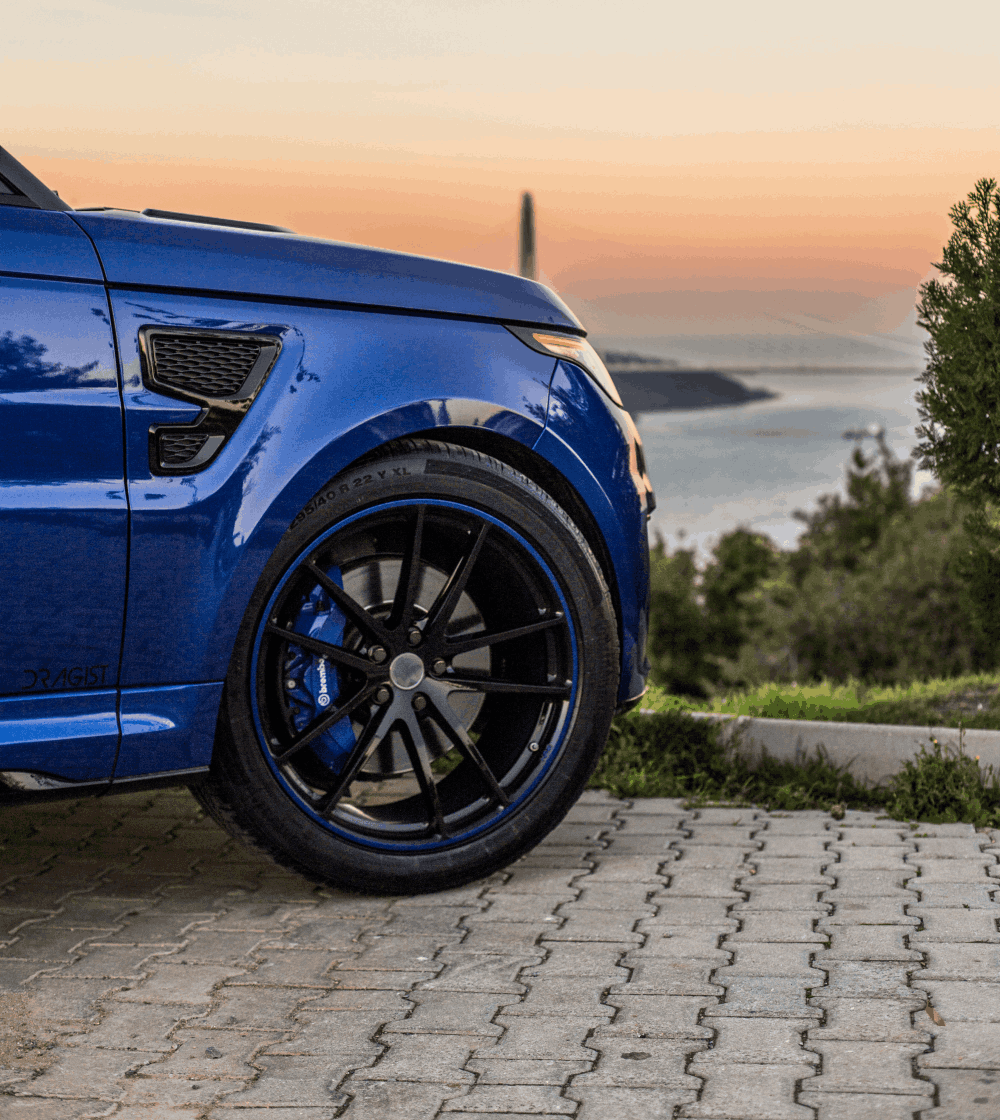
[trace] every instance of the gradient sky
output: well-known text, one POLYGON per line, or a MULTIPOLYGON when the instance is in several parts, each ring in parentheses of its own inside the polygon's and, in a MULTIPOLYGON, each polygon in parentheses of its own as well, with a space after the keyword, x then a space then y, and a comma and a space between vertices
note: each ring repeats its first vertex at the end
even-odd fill
POLYGON ((919 363, 919 340, 912 326, 913 299, 949 232, 947 209, 983 175, 1000 175, 1000 3, 972 0, 955 15, 925 0, 846 0, 834 6, 781 2, 703 4, 620 1, 369 0, 349 5, 324 1, 65 0, 55 4, 11 5, 3 20, 4 129, 0 141, 74 205, 149 206, 275 222, 309 233, 509 269, 513 266, 519 193, 535 193, 541 270, 601 340, 636 340, 636 348, 708 361, 919 363))

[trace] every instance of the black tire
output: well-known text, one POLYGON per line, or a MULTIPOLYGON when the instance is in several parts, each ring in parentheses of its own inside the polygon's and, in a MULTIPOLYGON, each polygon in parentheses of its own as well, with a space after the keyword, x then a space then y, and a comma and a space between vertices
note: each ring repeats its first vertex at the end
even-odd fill
POLYGON ((194 789, 201 802, 224 827, 310 878, 356 890, 404 893, 438 890, 487 875, 525 853, 554 828, 579 796, 604 746, 616 701, 620 662, 616 624, 608 587, 581 533, 548 495, 507 465, 474 451, 438 442, 409 440, 333 481, 300 512, 274 552, 251 598, 231 659, 210 775, 194 789))

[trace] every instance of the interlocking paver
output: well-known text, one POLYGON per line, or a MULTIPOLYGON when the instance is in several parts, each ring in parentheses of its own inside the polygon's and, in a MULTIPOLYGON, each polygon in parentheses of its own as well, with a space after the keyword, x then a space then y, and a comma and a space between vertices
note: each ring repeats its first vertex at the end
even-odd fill
POLYGON ((490 1058, 479 1056, 489 1052, 479 1049, 476 1057, 468 1059, 465 1069, 477 1075, 479 1084, 495 1084, 504 1085, 523 1084, 564 1086, 574 1074, 589 1072, 592 1061, 543 1059, 518 1059, 490 1058))
MULTIPOLYGON (((583 910, 568 913, 563 923, 545 932, 545 940, 554 941, 629 942, 640 945, 644 939, 642 935, 634 932, 634 927, 644 913, 583 910)), ((560 908, 560 914, 567 914, 566 906, 560 908)))
POLYGON ((826 1011, 825 1026, 810 1028, 808 1036, 811 1045, 813 1040, 863 1041, 902 1043, 930 1043, 931 1036, 927 1029, 920 1029, 924 1025, 930 1028, 931 1020, 924 1016, 920 1025, 915 1024, 915 1015, 924 1011, 926 1001, 922 999, 841 999, 824 996, 824 988, 811 999, 811 1004, 826 1011))
POLYGON ((977 861, 983 860, 984 837, 978 836, 969 836, 964 838, 915 838, 913 842, 922 859, 929 857, 948 859, 973 859, 977 861))
POLYGON ((984 874, 992 872, 998 865, 991 856, 988 864, 985 860, 963 859, 946 860, 942 859, 922 860, 917 856, 907 861, 909 867, 914 868, 914 874, 918 874, 920 880, 915 883, 911 880, 910 885, 913 889, 920 889, 923 885, 938 882, 953 885, 966 882, 980 884, 983 880, 984 874))
POLYGON ((950 979, 974 981, 994 981, 1000 979, 1000 946, 983 943, 930 943, 923 946, 927 960, 927 967, 921 978, 929 980, 945 980, 950 979))
POLYGON ((587 876, 587 882, 591 885, 602 883, 623 883, 648 884, 652 890, 663 886, 665 882, 665 872, 673 863, 678 853, 669 851, 656 855, 618 855, 597 858, 594 869, 587 876))
POLYGON ((547 1059, 594 1062, 597 1052, 586 1045, 585 1041, 596 1027, 606 1023, 607 1019, 602 1017, 580 1018, 566 1017, 556 1020, 544 1018, 510 1018, 500 1015, 494 1021, 504 1032, 496 1044, 481 1044, 475 1051, 475 1057, 527 1060, 547 1059))
POLYGON ((640 922, 638 932, 649 935, 642 951, 645 957, 656 956, 689 960, 694 959, 716 961, 721 965, 730 963, 733 954, 731 949, 719 947, 720 940, 734 932, 735 922, 717 926, 661 926, 654 919, 640 922))
POLYGON ((661 1087, 666 1088, 699 1090, 701 1083, 699 1077, 685 1072, 685 1065, 691 1054, 703 1050, 708 1043, 694 1040, 650 1038, 643 1039, 641 1046, 637 1042, 603 1037, 592 1041, 600 1056, 593 1071, 575 1076, 572 1082, 572 1088, 592 1086, 645 1088, 661 1087))
POLYGON ((467 919, 463 927, 469 931, 460 943, 463 950, 470 952, 528 953, 535 949, 540 939, 551 935, 554 928, 560 928, 561 922, 551 914, 553 921, 521 922, 481 922, 475 918, 467 919))
POLYGON ((442 1086, 422 1085, 411 1082, 357 1082, 346 1086, 354 1096, 343 1115, 353 1120, 367 1120, 371 1118, 381 1120, 427 1120, 436 1115, 443 1104, 461 1094, 456 1092, 457 1086, 442 1086))
POLYGON ((987 910, 959 909, 922 909, 920 905, 910 907, 910 913, 920 917, 923 928, 910 933, 909 939, 911 946, 937 942, 954 943, 983 942, 1000 943, 1000 934, 997 923, 997 914, 987 910))
POLYGON ((910 880, 911 889, 918 893, 920 909, 925 910, 931 908, 962 908, 991 910, 1000 918, 1000 904, 996 900, 995 888, 989 883, 970 883, 932 882, 919 877, 910 880))
POLYGON ((445 1035, 426 1038, 414 1035, 394 1039, 378 1063, 368 1068, 356 1071, 352 1076, 352 1081, 367 1080, 389 1080, 433 1083, 474 1084, 476 1079, 473 1073, 463 1069, 476 1045, 477 1039, 469 1036, 445 1035))
POLYGON ((768 943, 791 942, 824 945, 829 939, 828 935, 816 927, 818 915, 810 912, 798 913, 784 911, 752 911, 740 913, 740 927, 738 931, 730 932, 727 937, 727 944, 740 941, 768 943))
POLYGON ((609 990, 611 994, 629 992, 652 995, 721 995, 723 991, 719 984, 710 980, 713 974, 714 962, 684 960, 648 955, 644 949, 627 954, 622 963, 632 969, 631 979, 625 985, 613 985, 609 990))
POLYGON ((934 1049, 918 1058, 918 1065, 925 1070, 944 1068, 989 1070, 1000 1070, 1000 1024, 978 1022, 974 1023, 953 1021, 943 1027, 931 1026, 931 1032, 934 1036, 934 1049))
POLYGON ((696 1073, 703 1066, 707 1067, 719 1064, 731 1064, 764 1065, 802 1063, 812 1066, 820 1061, 818 1055, 803 1048, 802 1033, 806 1025, 802 1020, 773 1018, 757 1019, 732 1017, 720 1019, 714 1024, 717 1034, 714 1048, 695 1055, 691 1070, 696 1073))
POLYGON ((823 1058, 823 1071, 809 1085, 810 1092, 854 1092, 934 1095, 934 1085, 913 1077, 912 1060, 927 1048, 916 1044, 906 1044, 817 1040, 810 1042, 823 1058))
POLYGON ((907 947, 904 943, 904 937, 912 927, 892 925, 866 925, 853 926, 841 925, 831 926, 829 930, 830 947, 817 952, 815 956, 816 965, 824 967, 827 962, 856 960, 867 961, 920 961, 922 957, 919 951, 907 947))
MULTIPOLYGON (((766 885, 754 884, 752 892, 746 900, 737 901, 731 912, 735 917, 747 911, 779 911, 827 913, 832 908, 827 901, 820 902, 820 895, 824 893, 820 885, 803 884, 781 885, 766 885)), ((750 883, 746 889, 750 891, 750 883)))
POLYGON ((520 995, 526 991, 525 983, 518 982, 517 978, 522 969, 540 965, 543 953, 532 955, 465 953, 460 950, 453 949, 439 953, 435 963, 443 963, 444 967, 434 978, 418 984, 416 990, 495 993, 520 995))
POLYGON ((970 826, 908 826, 855 812, 836 823, 823 813, 781 814, 723 808, 687 811, 674 798, 632 804, 590 792, 555 834, 525 859, 479 883, 414 898, 376 897, 318 888, 232 843, 182 793, 164 792, 7 814, 0 826, 8 841, 0 911, 0 988, 24 993, 41 1051, 8 1073, 0 1114, 28 1120, 82 1120, 84 1110, 115 1110, 116 1120, 302 1120, 466 1117, 499 1120, 562 1114, 581 1120, 674 1120, 676 1115, 724 1120, 834 1120, 995 1117, 1000 1068, 1000 832, 978 835, 970 826))
MULTIPOLYGON (((744 893, 734 888, 735 876, 732 868, 703 869, 699 868, 683 869, 679 862, 669 869, 670 882, 669 889, 672 897, 691 896, 698 898, 720 898, 741 901, 744 897, 744 893)), ((658 900, 656 895, 650 900, 655 904, 658 900)))
MULTIPOLYGON (((776 977, 780 976, 800 978, 807 982, 814 982, 817 986, 823 983, 825 973, 811 965, 812 946, 795 943, 755 943, 742 941, 732 943, 733 960, 731 965, 721 967, 716 970, 715 977, 720 981, 737 977, 760 976, 776 977)), ((729 947, 728 940, 723 940, 723 948, 729 947)))
MULTIPOLYGON (((258 1056, 253 1063, 260 1072, 256 1079, 244 1087, 240 1085, 231 1086, 225 1097, 225 1105, 234 1110, 226 1115, 226 1120, 241 1120, 245 1107, 275 1108, 280 1107, 329 1107, 342 1098, 336 1086, 353 1070, 366 1067, 373 1061, 372 1057, 359 1046, 358 1053, 335 1058, 306 1056, 258 1056)), ((146 1084, 144 1096, 147 1100, 163 1089, 159 1086, 146 1084)))
POLYGON ((619 1010, 611 1024, 596 1028, 592 1038, 623 1037, 676 1038, 712 1039, 714 1033, 712 1029, 697 1023, 701 1012, 718 1004, 718 999, 710 996, 654 995, 632 994, 626 987, 623 991, 609 993, 605 998, 606 1003, 619 1010))
POLYGON ((697 1097, 694 1090, 671 1089, 583 1087, 577 1089, 570 1088, 564 1091, 568 1097, 581 1103, 575 1120, 608 1120, 612 1117, 616 1120, 672 1120, 677 1106, 693 1101, 697 1097))
POLYGON ((714 869, 739 869, 745 867, 747 858, 756 852, 756 845, 752 843, 740 845, 705 844, 689 846, 685 843, 683 853, 676 862, 668 866, 667 873, 673 875, 683 873, 691 868, 714 869))
POLYGON ((105 1004, 104 1013, 99 1024, 86 1032, 65 1037, 65 1045, 81 1044, 102 1049, 168 1053, 176 1049, 179 1043, 167 1037, 173 1029, 185 1021, 175 1007, 122 1004, 109 1001, 105 1004))
MULTIPOLYGON (((755 833, 755 839, 760 845, 759 854, 761 858, 783 858, 821 857, 828 854, 831 847, 837 847, 830 844, 831 838, 829 833, 813 835, 801 835, 777 834, 773 832, 774 822, 768 822, 768 830, 755 833)), ((837 856, 831 856, 834 861, 837 856)))
MULTIPOLYGON (((541 977, 530 980, 527 993, 521 1002, 514 1003, 508 1000, 503 1013, 508 1017, 537 1016, 593 1016, 605 1014, 610 1018, 614 1013, 614 1009, 603 1002, 604 993, 613 983, 614 977, 607 981, 594 978, 541 977)), ((414 998, 419 998, 419 993, 414 993, 414 998)))
POLYGON ((939 981, 929 980, 921 982, 921 987, 925 989, 934 1007, 947 1022, 974 1022, 993 1023, 1000 1022, 1000 983, 961 981, 939 981))
POLYGON ((726 1017, 731 1016, 819 1019, 822 1013, 807 1003, 808 994, 812 993, 811 981, 795 977, 736 977, 726 980, 724 1002, 706 1009, 705 1018, 726 1017))
MULTIPOLYGON (((914 901, 908 893, 903 897, 876 897, 859 899, 838 897, 835 910, 819 919, 817 928, 829 930, 839 926, 891 925, 914 926, 920 925, 920 918, 913 916, 914 901)), ((832 892, 826 892, 824 897, 828 899, 832 892)))
POLYGON ((576 1111, 576 1103, 563 1096, 559 1087, 547 1085, 531 1085, 520 1084, 500 1086, 478 1085, 461 1097, 452 1097, 443 1104, 443 1113, 475 1113, 486 1114, 507 1113, 537 1115, 573 1115, 576 1111))
MULTIPOLYGON (((646 884, 606 883, 592 883, 585 881, 581 886, 578 898, 573 902, 572 911, 587 909, 602 910, 615 910, 628 909, 634 912, 653 914, 654 909, 647 901, 652 888, 646 884)), ((564 912, 570 908, 564 905, 559 912, 564 912)))
POLYGON ((495 1037, 501 1034, 501 1028, 491 1021, 498 1011, 506 1002, 515 1002, 518 997, 491 994, 418 991, 407 995, 416 1005, 409 1018, 392 1021, 383 1029, 383 1034, 393 1033, 406 1034, 415 1033, 444 1034, 495 1037))
POLYGON ((841 864, 835 863, 835 855, 831 853, 824 857, 806 857, 802 858, 784 857, 766 858, 759 854, 752 854, 748 857, 747 866, 739 869, 742 889, 753 889, 754 885, 771 884, 809 884, 834 885, 833 875, 839 874, 841 864), (753 881, 748 881, 748 876, 754 876, 753 881))
POLYGON ((980 1070, 934 1070, 934 1082, 938 1089, 939 1105, 935 1109, 924 1112, 921 1120, 994 1120, 1000 1113, 1000 1075, 980 1070))
POLYGON ((633 947, 628 943, 583 942, 577 943, 542 941, 540 947, 544 955, 544 961, 539 957, 540 964, 528 966, 524 974, 525 980, 536 977, 597 977, 608 978, 610 983, 619 983, 627 981, 627 973, 619 966, 624 954, 633 947))
POLYGON ((681 1108, 680 1116, 710 1120, 812 1120, 812 1111, 794 1102, 798 1083, 807 1076, 811 1084, 811 1067, 800 1064, 789 1065, 717 1064, 705 1069, 705 1081, 698 1101, 681 1108))
POLYGON ((658 920, 668 925, 714 925, 725 924, 733 919, 729 917, 731 901, 722 898, 674 897, 668 891, 655 894, 653 900, 658 909, 656 915, 658 920))
POLYGON ((913 973, 913 985, 923 988, 924 984, 919 977, 919 970, 895 962, 831 961, 826 963, 827 979, 826 990, 831 997, 907 999, 914 989, 907 983, 913 973))
POLYGON ((816 1120, 913 1120, 915 1113, 922 1109, 922 1116, 937 1116, 936 1112, 928 1110, 928 1101, 926 1097, 903 1095, 852 1093, 814 1093, 804 1089, 799 1096, 799 1102, 817 1110, 816 1120))

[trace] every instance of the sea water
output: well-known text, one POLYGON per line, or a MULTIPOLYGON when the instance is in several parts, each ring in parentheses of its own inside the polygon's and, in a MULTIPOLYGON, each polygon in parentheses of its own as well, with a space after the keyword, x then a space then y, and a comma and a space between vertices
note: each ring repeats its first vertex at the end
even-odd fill
MULTIPOLYGON (((845 432, 858 432, 874 425, 884 429, 886 441, 899 458, 907 457, 916 444, 918 373, 870 372, 845 373, 771 373, 740 377, 749 387, 770 389, 776 398, 739 405, 692 410, 639 413, 637 419, 658 504, 650 523, 651 538, 658 532, 670 547, 695 547, 703 560, 722 533, 742 525, 769 535, 781 548, 792 548, 804 526, 792 516, 795 510, 815 510, 819 495, 844 491, 846 464, 856 444, 845 432)), ((928 472, 914 471, 914 492, 934 483, 928 472)), ((860 444, 869 456, 875 451, 875 440, 866 437, 860 444)))

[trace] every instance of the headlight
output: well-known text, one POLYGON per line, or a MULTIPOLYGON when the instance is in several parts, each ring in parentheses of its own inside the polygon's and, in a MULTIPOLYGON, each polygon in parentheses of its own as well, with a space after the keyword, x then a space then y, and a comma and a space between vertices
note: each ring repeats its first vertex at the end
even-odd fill
POLYGON ((618 407, 625 408, 610 374, 598 353, 586 339, 573 335, 553 333, 547 330, 508 325, 507 329, 527 345, 538 352, 565 359, 581 366, 618 407))

